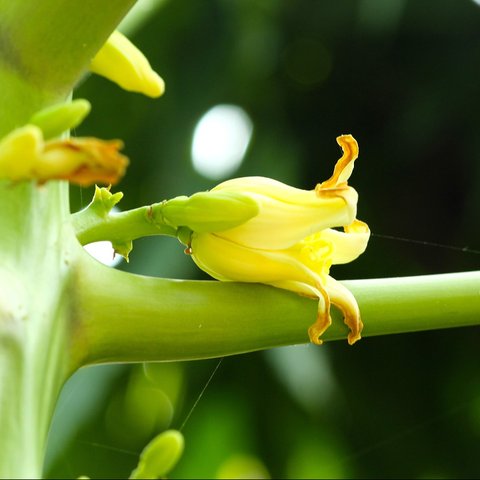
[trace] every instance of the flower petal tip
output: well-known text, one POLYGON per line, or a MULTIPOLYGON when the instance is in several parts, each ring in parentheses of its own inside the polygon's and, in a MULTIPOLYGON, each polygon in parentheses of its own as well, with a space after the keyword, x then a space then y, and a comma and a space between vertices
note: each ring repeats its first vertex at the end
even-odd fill
POLYGON ((349 326, 350 330, 347 339, 349 345, 352 345, 362 338, 361 333, 363 329, 363 324, 359 317, 353 319, 345 317, 345 323, 349 326), (352 319, 354 321, 348 321, 352 319))
POLYGON ((322 345, 323 341, 321 337, 327 329, 331 326, 332 322, 330 314, 330 300, 328 295, 324 289, 320 286, 316 286, 319 287, 318 293, 319 297, 319 305, 316 322, 309 327, 308 332, 309 337, 311 342, 316 345, 322 345))
POLYGON ((354 162, 358 157, 359 151, 358 144, 352 135, 348 134, 337 136, 337 142, 342 149, 343 153, 342 157, 336 163, 332 177, 319 185, 322 189, 338 187, 347 185, 348 180, 351 175, 353 170, 354 162))
POLYGON ((152 98, 158 98, 165 92, 165 85, 163 80, 151 67, 149 62, 140 50, 127 39, 124 35, 115 30, 93 59, 90 65, 90 69, 92 72, 102 76, 116 83, 122 88, 126 90, 143 94, 152 98))
POLYGON ((141 93, 152 98, 157 98, 163 95, 165 91, 165 85, 164 81, 156 72, 152 70, 150 74, 148 79, 146 80, 144 85, 144 89, 141 93))
POLYGON ((361 339, 361 335, 359 334, 353 334, 351 331, 348 335, 348 344, 351 345, 352 345, 357 342, 357 341, 361 339))

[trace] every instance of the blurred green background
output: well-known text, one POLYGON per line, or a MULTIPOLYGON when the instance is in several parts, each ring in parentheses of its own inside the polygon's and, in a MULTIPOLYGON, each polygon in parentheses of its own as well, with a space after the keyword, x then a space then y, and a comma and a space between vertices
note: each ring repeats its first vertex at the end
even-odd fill
MULTIPOLYGON (((89 77, 74 94, 91 100, 94 112, 74 134, 124 139, 131 164, 126 177, 117 188, 126 194, 119 207, 126 209, 209 188, 227 177, 262 174, 307 190, 329 177, 340 151, 334 139, 341 133, 352 133, 360 144, 360 156, 350 183, 359 191, 359 218, 369 223, 374 235, 365 254, 353 264, 333 268, 332 275, 339 279, 426 274, 479 269, 480 255, 460 248, 479 249, 478 208, 480 204, 480 6, 471 0, 168 0, 143 3, 145 16, 131 17, 123 27, 166 81, 166 95, 155 101, 122 91, 100 77, 89 77), (234 105, 206 143, 213 148, 241 130, 251 135, 245 155, 237 154, 238 168, 204 175, 192 165, 192 135, 204 114, 217 105, 234 105), (454 249, 400 240, 404 238, 459 247, 454 249)), ((225 358, 184 427, 186 451, 170 478, 474 478, 479 476, 480 417, 479 328, 463 329, 363 339, 352 348, 344 342, 283 348, 225 358)), ((64 388, 50 437, 46 473, 50 477, 128 477, 143 447, 156 433, 182 425, 219 360, 193 362, 87 368, 77 373, 64 388)), ((129 262, 116 267, 140 274, 177 278, 205 278, 174 239, 148 238, 136 241, 129 262)), ((71 188, 72 211, 86 206, 92 191, 71 188)))

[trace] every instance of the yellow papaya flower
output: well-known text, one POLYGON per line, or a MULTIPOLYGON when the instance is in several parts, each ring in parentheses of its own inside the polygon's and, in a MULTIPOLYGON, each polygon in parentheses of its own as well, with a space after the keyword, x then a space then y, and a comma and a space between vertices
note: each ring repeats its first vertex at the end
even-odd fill
POLYGON ((270 179, 259 177, 249 177, 230 180, 215 187, 212 192, 238 192, 251 198, 257 203, 258 213, 242 224, 226 230, 211 232, 192 232, 188 244, 188 251, 197 265, 216 279, 224 281, 259 282, 290 290, 319 300, 317 320, 309 329, 309 337, 313 343, 322 344, 320 337, 331 323, 330 304, 336 305, 343 313, 346 323, 350 329, 348 340, 351 345, 361 337, 362 324, 358 305, 354 297, 344 286, 329 275, 331 265, 349 262, 358 257, 366 248, 370 233, 368 226, 355 218, 358 195, 347 183, 353 169, 354 160, 358 157, 358 144, 351 135, 342 135, 336 139, 343 150, 343 155, 337 163, 332 177, 309 191, 298 189, 270 179), (343 227, 343 231, 335 230, 336 227, 343 227))
POLYGON ((165 88, 164 82, 160 76, 152 69, 148 61, 141 51, 127 39, 124 35, 117 31, 114 31, 107 41, 92 60, 90 66, 91 71, 108 79, 116 83, 122 88, 126 90, 141 93, 154 98, 161 96, 164 92, 165 88))
POLYGON ((0 179, 8 179, 14 182, 28 180, 35 180, 41 183, 51 180, 66 180, 82 186, 87 186, 96 183, 115 184, 122 177, 128 164, 128 159, 118 152, 123 145, 120 140, 105 141, 95 138, 74 138, 62 140, 51 140, 45 141, 41 129, 34 125, 27 125, 13 131, 0 141, 0 179))

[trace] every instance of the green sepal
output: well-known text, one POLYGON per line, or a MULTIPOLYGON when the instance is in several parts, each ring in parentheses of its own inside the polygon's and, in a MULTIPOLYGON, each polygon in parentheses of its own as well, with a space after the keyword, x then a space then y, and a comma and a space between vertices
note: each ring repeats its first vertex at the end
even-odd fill
MULTIPOLYGON (((109 186, 108 188, 95 186, 95 192, 92 200, 88 206, 82 210, 72 215, 72 221, 80 242, 84 245, 91 242, 79 237, 83 236, 78 232, 86 232, 100 224, 103 225, 107 223, 109 219, 109 215, 112 209, 123 197, 123 192, 118 192, 111 194, 109 186)), ((123 251, 125 249, 119 248, 123 251)))
POLYGON ((112 246, 115 252, 115 253, 121 255, 128 263, 129 261, 129 254, 132 250, 133 248, 133 244, 132 240, 127 240, 129 241, 121 242, 116 242, 112 241, 112 246))
POLYGON ((77 99, 70 102, 61 103, 44 109, 34 114, 30 119, 28 123, 39 127, 43 133, 44 139, 51 139, 59 136, 63 133, 81 124, 84 119, 89 113, 91 109, 91 105, 86 99, 77 99))
POLYGON ((191 245, 192 231, 190 228, 186 227, 179 227, 177 230, 177 237, 180 242, 188 247, 191 245))
POLYGON ((176 430, 167 430, 157 436, 145 447, 140 456, 139 462, 136 469, 131 472, 130 479, 153 479, 164 478, 175 466, 183 453, 184 445, 184 439, 182 434, 176 430))
POLYGON ((258 214, 259 207, 256 201, 249 196, 236 192, 224 191, 218 192, 212 191, 210 192, 199 192, 189 197, 180 196, 157 205, 154 209, 154 215, 160 215, 162 222, 173 227, 187 227, 195 232, 204 233, 221 231, 231 229, 244 223, 258 214))
POLYGON ((110 187, 104 187, 100 188, 96 184, 94 196, 91 203, 87 206, 87 210, 89 210, 97 215, 102 218, 106 218, 114 206, 119 203, 123 196, 123 192, 117 192, 113 195, 110 191, 110 187))

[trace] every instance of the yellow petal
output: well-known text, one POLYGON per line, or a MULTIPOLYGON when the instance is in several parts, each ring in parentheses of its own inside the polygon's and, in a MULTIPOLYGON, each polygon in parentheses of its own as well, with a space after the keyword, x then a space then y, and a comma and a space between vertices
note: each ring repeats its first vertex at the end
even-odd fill
POLYGON ((305 255, 303 243, 290 249, 279 251, 267 251, 247 248, 224 239, 214 234, 193 234, 190 252, 196 264, 202 269, 218 280, 227 281, 256 282, 267 284, 318 299, 318 307, 317 320, 309 329, 309 335, 312 342, 319 345, 322 343, 321 336, 331 324, 329 295, 322 285, 324 275, 320 276, 301 260, 305 255))
POLYGON ((341 147, 343 151, 343 155, 336 163, 332 177, 326 181, 318 185, 317 188, 322 189, 332 188, 344 185, 346 185, 349 178, 353 170, 354 162, 358 157, 359 149, 358 144, 351 134, 338 136, 337 138, 337 142, 341 147))
POLYGON ((344 316, 344 322, 350 329, 348 336, 348 343, 351 345, 361 338, 361 332, 363 328, 363 324, 360 317, 360 313, 358 304, 352 293, 344 286, 342 284, 331 277, 327 277, 326 282, 324 286, 332 304, 339 308, 342 312, 344 316))
POLYGON ((28 125, 15 130, 10 133, 0 141, 0 178, 6 178, 15 181, 23 180, 31 178, 31 171, 40 153, 43 146, 43 140, 42 131, 37 127, 32 125, 28 125))
POLYGON ((245 195, 249 195, 257 204, 259 208, 259 213, 247 222, 237 227, 222 232, 221 236, 237 243, 253 248, 275 250, 289 248, 313 233, 326 228, 350 224, 355 218, 358 195, 352 187, 346 187, 322 191, 298 189, 270 179, 261 177, 245 177, 225 182, 214 188, 211 192, 229 191, 241 192, 245 195))
POLYGON ((303 264, 289 251, 267 251, 249 248, 227 240, 215 234, 205 233, 193 233, 191 243, 191 254, 193 259, 198 266, 216 279, 225 281, 257 282, 270 284, 282 281, 295 281, 310 284, 315 286, 320 280, 317 275, 303 264))
POLYGON ((324 341, 320 338, 332 323, 332 320, 330 314, 330 300, 328 295, 321 285, 319 284, 315 287, 311 285, 299 282, 288 281, 272 282, 271 285, 280 288, 289 290, 308 297, 314 298, 318 300, 317 317, 315 323, 310 326, 308 330, 308 334, 311 342, 317 345, 321 345, 324 341))
POLYGON ((370 235, 369 225, 357 219, 349 225, 344 228, 344 232, 331 229, 326 229, 319 233, 322 240, 329 242, 332 246, 332 264, 342 264, 350 262, 354 260, 366 250, 370 235))
POLYGON ((93 59, 90 66, 91 71, 104 77, 116 83, 122 88, 126 90, 141 93, 154 98, 161 96, 164 92, 165 86, 163 81, 151 67, 148 61, 141 51, 136 47, 123 35, 119 32, 115 30, 93 59))

